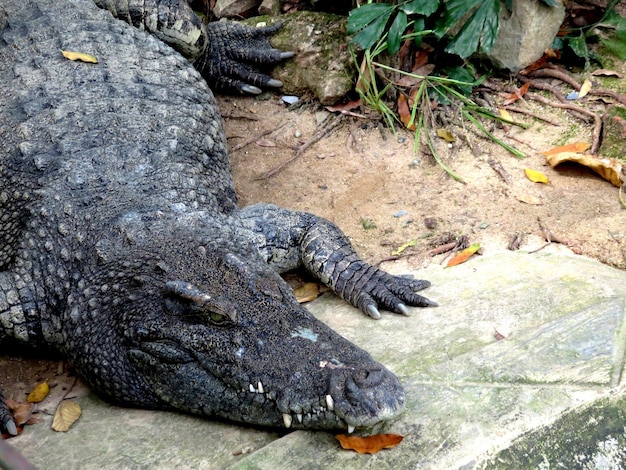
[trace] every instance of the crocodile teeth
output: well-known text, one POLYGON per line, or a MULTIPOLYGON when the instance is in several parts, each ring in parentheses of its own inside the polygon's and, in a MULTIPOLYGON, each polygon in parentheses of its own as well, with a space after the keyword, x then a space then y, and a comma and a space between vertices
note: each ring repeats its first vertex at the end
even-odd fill
POLYGON ((293 419, 291 415, 287 413, 283 413, 283 421, 286 428, 290 428, 292 423, 292 419, 293 419))
POLYGON ((297 419, 299 423, 302 423, 303 421, 303 415, 301 413, 297 413, 299 414, 296 414, 297 419))
POLYGON ((256 391, 253 385, 251 384, 249 384, 249 390, 251 393, 255 393, 256 391))
POLYGON ((348 434, 350 434, 354 432, 355 428, 356 427, 352 425, 348 425, 348 434))
POLYGON ((325 397, 327 408, 330 411, 334 411, 334 401, 331 395, 329 394, 325 397))
POLYGON ((262 393, 260 394, 264 393, 264 389, 262 384, 260 380, 258 383, 257 393, 262 393))

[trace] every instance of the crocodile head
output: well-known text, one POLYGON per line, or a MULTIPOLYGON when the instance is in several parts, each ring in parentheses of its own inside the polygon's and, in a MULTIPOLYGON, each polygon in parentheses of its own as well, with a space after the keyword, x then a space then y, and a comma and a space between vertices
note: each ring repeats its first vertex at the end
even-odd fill
MULTIPOLYGON (((397 415, 404 406, 404 392, 396 376, 361 349, 336 333, 298 304, 288 285, 244 241, 237 241, 237 231, 215 235, 216 226, 200 217, 188 217, 185 223, 172 224, 157 218, 148 225, 141 223, 141 230, 123 230, 124 249, 102 244, 98 246, 102 264, 121 264, 126 271, 132 263, 132 281, 127 282, 116 306, 115 336, 109 342, 118 343, 125 362, 118 368, 129 372, 97 380, 94 385, 101 391, 131 405, 172 408, 190 413, 218 417, 251 424, 297 428, 342 429, 350 431, 357 427, 368 427, 397 415), (111 262, 116 252, 130 260, 123 263, 111 262), (124 384, 112 385, 111 380, 124 380, 124 384)), ((118 269, 102 269, 119 279, 118 269)), ((91 372, 83 367, 82 372, 88 382, 91 372)))

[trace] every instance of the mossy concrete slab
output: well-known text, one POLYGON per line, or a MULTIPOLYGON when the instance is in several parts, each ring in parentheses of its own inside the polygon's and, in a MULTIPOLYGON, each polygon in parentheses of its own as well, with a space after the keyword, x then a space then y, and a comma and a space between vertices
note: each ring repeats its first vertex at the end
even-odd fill
MULTIPOLYGON (((413 309, 410 318, 388 313, 379 321, 371 320, 332 295, 326 295, 309 305, 314 314, 366 350, 400 376, 407 394, 407 407, 399 419, 375 431, 399 433, 406 437, 398 447, 371 455, 361 455, 341 449, 331 433, 297 431, 282 436, 270 430, 258 430, 172 413, 124 409, 106 404, 88 393, 77 396, 84 409, 82 417, 68 433, 55 434, 46 423, 27 427, 23 435, 9 441, 39 467, 92 468, 235 468, 240 469, 313 468, 442 468, 469 468, 502 462, 531 462, 528 456, 541 451, 541 441, 561 442, 563 428, 556 425, 562 417, 593 409, 585 419, 602 421, 607 397, 621 400, 625 337, 623 316, 626 296, 626 273, 585 258, 542 251, 534 254, 505 252, 475 258, 453 269, 434 265, 415 274, 434 283, 424 294, 440 303, 440 308, 413 309)), ((614 444, 604 435, 603 443, 591 443, 590 459, 596 446, 614 444)), ((386 265, 386 269, 406 271, 401 265, 386 265)))

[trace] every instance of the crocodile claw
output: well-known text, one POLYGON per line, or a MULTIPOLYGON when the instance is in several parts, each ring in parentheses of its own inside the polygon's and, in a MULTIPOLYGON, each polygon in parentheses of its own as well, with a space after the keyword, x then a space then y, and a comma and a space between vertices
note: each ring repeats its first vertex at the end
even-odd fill
POLYGON ((269 39, 280 27, 281 23, 268 27, 258 28, 231 22, 213 22, 206 26, 208 41, 205 53, 195 60, 194 65, 205 78, 212 89, 219 91, 259 94, 261 88, 266 87, 276 88, 282 86, 282 82, 274 79, 264 73, 259 69, 274 65, 295 55, 293 51, 280 51, 271 46, 269 39))
POLYGON ((435 302, 414 292, 421 290, 430 286, 430 282, 423 280, 417 280, 402 276, 395 276, 363 263, 357 263, 351 267, 355 271, 346 270, 347 275, 351 275, 352 287, 348 282, 343 286, 347 291, 351 289, 351 295, 344 296, 351 304, 361 309, 365 314, 374 319, 380 319, 380 308, 407 316, 411 315, 408 306, 421 307, 435 307, 439 305, 435 302), (363 273, 363 277, 358 276, 358 272, 363 273), (361 286, 356 288, 353 286, 361 286))
POLYGON ((377 320, 381 318, 381 316, 380 312, 376 306, 376 305, 372 303, 373 304, 368 304, 366 308, 365 309, 365 313, 372 318, 377 320))

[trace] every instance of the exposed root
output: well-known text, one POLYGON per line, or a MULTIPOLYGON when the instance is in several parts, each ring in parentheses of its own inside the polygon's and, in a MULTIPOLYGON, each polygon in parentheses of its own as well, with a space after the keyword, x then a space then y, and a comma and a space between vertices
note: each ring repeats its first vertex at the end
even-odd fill
POLYGON ((546 105, 575 112, 580 115, 584 115, 592 118, 594 122, 594 128, 592 136, 592 144, 590 149, 590 153, 595 155, 599 149, 602 126, 602 121, 599 115, 593 112, 576 105, 569 103, 555 103, 537 94, 527 93, 527 97, 546 105))

